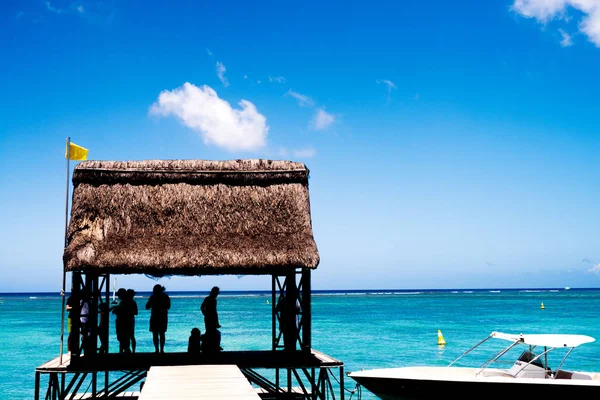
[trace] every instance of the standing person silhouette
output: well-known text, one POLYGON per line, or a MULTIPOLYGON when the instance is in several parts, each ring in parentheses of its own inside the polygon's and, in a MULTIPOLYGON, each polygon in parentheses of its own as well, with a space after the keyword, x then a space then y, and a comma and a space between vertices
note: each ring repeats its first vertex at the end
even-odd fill
POLYGON ((101 345, 99 349, 99 354, 104 354, 108 353, 109 335, 109 313, 113 310, 109 306, 107 302, 103 302, 99 304, 99 315, 98 336, 100 340, 101 345))
POLYGON ((68 312, 68 337, 67 341, 68 345, 68 351, 76 355, 80 354, 79 353, 79 334, 74 334, 75 329, 79 329, 79 322, 72 323, 79 317, 80 312, 80 308, 79 293, 71 291, 71 293, 66 302, 66 309, 68 312))
POLYGON ((211 332, 221 327, 219 323, 217 309, 217 297, 220 291, 219 287, 215 286, 211 290, 210 294, 205 298, 200 308, 204 317, 205 328, 205 332, 211 332))
POLYGON ((85 354, 91 353, 91 350, 95 351, 95 349, 89 349, 90 345, 91 328, 88 324, 90 311, 90 297, 88 293, 82 292, 81 294, 79 319, 80 323, 80 330, 82 338, 81 347, 85 354))
POLYGON ((164 353, 165 337, 165 332, 167 331, 168 319, 168 311, 171 305, 170 298, 165 292, 165 287, 157 283, 153 288, 153 293, 149 298, 146 304, 146 309, 151 309, 150 324, 149 330, 153 333, 153 341, 155 349, 155 353, 159 353, 159 344, 160 346, 160 353, 164 353))
POLYGON ((136 350, 135 327, 135 316, 138 315, 138 307, 136 302, 134 298, 136 293, 134 289, 127 289, 125 299, 126 306, 127 312, 127 326, 126 324, 127 331, 127 335, 131 344, 131 349, 134 354, 136 350))
POLYGON ((119 353, 130 353, 130 339, 128 335, 128 329, 127 325, 129 320, 126 299, 126 289, 120 288, 116 293, 119 300, 119 304, 113 308, 113 312, 116 316, 115 324, 116 332, 117 339, 119 343, 119 353))

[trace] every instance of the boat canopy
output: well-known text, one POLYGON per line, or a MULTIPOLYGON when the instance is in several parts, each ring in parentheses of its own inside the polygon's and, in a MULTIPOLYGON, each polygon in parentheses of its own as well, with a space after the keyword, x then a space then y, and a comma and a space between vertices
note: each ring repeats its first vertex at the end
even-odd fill
POLYGON ((595 341, 594 338, 586 335, 570 334, 512 334, 497 332, 492 332, 491 337, 507 340, 514 342, 521 342, 528 345, 535 346, 553 347, 555 348, 564 347, 573 348, 586 343, 590 343, 595 341))

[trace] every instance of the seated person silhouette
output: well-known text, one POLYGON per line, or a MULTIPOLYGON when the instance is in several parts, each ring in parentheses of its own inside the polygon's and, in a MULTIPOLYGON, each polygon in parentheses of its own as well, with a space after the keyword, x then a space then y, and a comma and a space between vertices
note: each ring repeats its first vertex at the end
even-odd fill
POLYGON ((217 329, 213 329, 211 330, 204 333, 206 334, 201 335, 202 345, 202 349, 203 353, 217 353, 224 349, 220 346, 221 340, 221 332, 217 329))
POLYGON ((202 340, 201 333, 199 329, 195 327, 191 331, 191 332, 188 343, 188 353, 193 354, 198 354, 201 352, 202 346, 202 340))

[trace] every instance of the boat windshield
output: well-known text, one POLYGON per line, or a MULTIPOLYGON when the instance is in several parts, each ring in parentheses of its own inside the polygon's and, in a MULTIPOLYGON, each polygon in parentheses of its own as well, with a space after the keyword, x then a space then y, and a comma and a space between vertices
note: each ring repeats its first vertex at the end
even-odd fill
POLYGON ((537 355, 530 351, 527 350, 522 353, 518 359, 520 361, 528 363, 537 366, 541 368, 545 368, 543 364, 539 358, 535 359, 537 355))

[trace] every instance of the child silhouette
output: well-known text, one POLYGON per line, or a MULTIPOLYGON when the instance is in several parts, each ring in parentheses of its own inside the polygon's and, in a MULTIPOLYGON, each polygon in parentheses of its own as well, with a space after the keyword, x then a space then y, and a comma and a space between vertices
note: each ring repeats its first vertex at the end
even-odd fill
POLYGON ((195 327, 191 331, 191 332, 188 343, 188 353, 195 354, 197 354, 201 352, 202 345, 201 340, 201 333, 199 329, 195 327))

